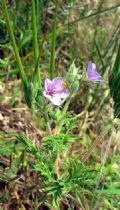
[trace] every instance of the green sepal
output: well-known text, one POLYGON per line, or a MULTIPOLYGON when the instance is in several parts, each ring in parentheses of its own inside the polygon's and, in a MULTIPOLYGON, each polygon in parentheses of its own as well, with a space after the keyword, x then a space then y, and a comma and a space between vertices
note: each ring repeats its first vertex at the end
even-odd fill
POLYGON ((74 62, 73 62, 70 67, 66 77, 66 80, 69 85, 70 90, 71 94, 72 94, 77 91, 78 87, 79 87, 78 74, 78 69, 75 65, 74 62))

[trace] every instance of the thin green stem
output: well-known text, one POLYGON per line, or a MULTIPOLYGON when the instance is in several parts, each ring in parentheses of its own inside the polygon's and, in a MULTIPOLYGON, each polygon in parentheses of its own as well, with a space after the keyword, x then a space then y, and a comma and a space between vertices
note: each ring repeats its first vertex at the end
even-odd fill
POLYGON ((94 43, 99 57, 101 62, 102 66, 104 66, 104 61, 102 57, 102 54, 101 53, 99 44, 97 38, 95 38, 94 43))
POLYGON ((108 54, 109 50, 111 49, 118 38, 120 34, 120 23, 119 23, 113 32, 111 37, 103 53, 102 58, 102 59, 106 59, 105 58, 108 54))
MULTIPOLYGON (((43 114, 44 120, 45 120, 48 133, 48 134, 52 135, 52 132, 49 119, 48 113, 46 111, 46 107, 44 103, 44 109, 42 108, 41 107, 39 103, 37 101, 36 104, 39 108, 40 112, 43 114)), ((36 114, 37 118, 41 117, 38 115, 37 115, 36 114)))
POLYGON ((45 112, 43 113, 44 117, 44 118, 46 122, 47 129, 49 134, 52 135, 52 132, 49 120, 48 114, 45 112))
POLYGON ((51 54, 50 65, 50 79, 53 79, 53 75, 55 60, 55 53, 56 39, 56 29, 57 15, 57 9, 58 5, 57 4, 57 0, 56 1, 56 5, 55 12, 54 23, 53 27, 52 42, 51 54))
POLYGON ((35 2, 36 1, 32 0, 32 23, 33 37, 34 52, 34 56, 35 64, 36 64, 38 57, 39 51, 38 46, 37 33, 36 18, 35 3, 35 2))
POLYGON ((10 34, 10 38, 12 43, 14 52, 16 59, 19 69, 21 76, 22 81, 25 88, 27 88, 27 78, 23 67, 19 53, 15 39, 12 26, 10 19, 9 14, 7 9, 6 0, 3 0, 2 2, 3 4, 4 12, 6 19, 7 26, 10 34))
MULTIPOLYGON (((40 72, 38 72, 39 66, 40 61, 42 53, 43 46, 45 41, 45 36, 44 36, 41 44, 38 58, 36 63, 35 68, 33 75, 33 80, 35 83, 35 77, 36 79, 37 71, 40 75, 40 72)), ((42 88, 41 82, 41 78, 40 77, 39 83, 39 87, 42 88)))
MULTIPOLYGON (((102 133, 101 134, 98 138, 89 149, 85 154, 82 160, 83 163, 85 163, 88 159, 95 148, 96 147, 103 141, 104 141, 104 138, 103 137, 112 129, 113 125, 114 124, 109 124, 106 128, 104 132, 102 133)), ((113 121, 114 123, 114 120, 113 121)))
POLYGON ((63 119, 66 112, 69 106, 72 96, 72 94, 67 101, 65 105, 63 110, 62 115, 58 123, 58 128, 57 126, 56 134, 59 134, 60 133, 64 122, 63 119))
POLYGON ((41 87, 41 80, 40 75, 38 62, 39 52, 38 42, 37 33, 36 17, 35 5, 35 2, 36 1, 32 0, 32 25, 33 39, 34 53, 34 59, 35 67, 35 71, 34 75, 38 82, 39 87, 41 87))

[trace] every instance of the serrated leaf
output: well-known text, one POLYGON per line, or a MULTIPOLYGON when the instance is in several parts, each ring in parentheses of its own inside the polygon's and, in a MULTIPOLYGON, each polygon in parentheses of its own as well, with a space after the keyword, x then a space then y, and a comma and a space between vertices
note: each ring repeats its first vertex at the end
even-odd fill
POLYGON ((7 157, 13 152, 14 152, 15 145, 14 144, 4 145, 0 144, 0 155, 6 156, 7 157))
POLYGON ((23 143, 26 147, 27 151, 31 152, 33 155, 37 155, 38 151, 38 150, 31 140, 19 134, 19 136, 17 133, 16 138, 23 143))

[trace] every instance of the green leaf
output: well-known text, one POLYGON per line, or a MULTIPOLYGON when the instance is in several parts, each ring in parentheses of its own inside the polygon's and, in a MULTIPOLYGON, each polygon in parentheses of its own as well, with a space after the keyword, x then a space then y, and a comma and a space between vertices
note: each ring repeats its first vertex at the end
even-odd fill
POLYGON ((39 162, 34 165, 35 170, 39 172, 41 172, 42 175, 47 178, 48 181, 51 182, 53 181, 53 174, 51 169, 50 171, 49 164, 47 163, 43 160, 39 162))
POLYGON ((29 82, 28 87, 24 92, 24 96, 27 104, 30 109, 34 110, 35 106, 34 108, 35 105, 34 103, 35 101, 36 96, 37 98, 38 88, 38 83, 34 84, 31 82, 29 82))
POLYGON ((18 135, 15 135, 17 139, 25 145, 27 151, 33 154, 33 155, 37 155, 38 151, 38 150, 34 144, 31 140, 19 134, 20 135, 16 134, 18 135))
POLYGON ((113 68, 110 73, 109 78, 110 93, 112 98, 113 98, 114 104, 114 117, 116 118, 120 118, 120 44, 119 46, 115 62, 113 68))
POLYGON ((8 157, 9 157, 9 156, 13 151, 14 153, 15 148, 15 145, 14 144, 4 145, 0 144, 0 155, 2 155, 8 157))
POLYGON ((19 43, 19 50, 26 46, 26 44, 27 44, 31 41, 32 37, 31 31, 28 30, 24 32, 23 31, 21 39, 19 43))
POLYGON ((0 67, 7 67, 9 63, 9 61, 8 60, 4 60, 0 58, 0 67))
POLYGON ((106 189, 102 190, 102 194, 109 195, 120 195, 120 189, 116 188, 108 188, 110 189, 106 189))

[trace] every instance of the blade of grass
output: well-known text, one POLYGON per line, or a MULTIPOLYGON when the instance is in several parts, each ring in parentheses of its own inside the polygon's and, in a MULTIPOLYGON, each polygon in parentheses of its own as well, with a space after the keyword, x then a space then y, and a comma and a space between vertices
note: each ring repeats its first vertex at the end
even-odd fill
POLYGON ((38 46, 37 33, 36 18, 35 3, 35 2, 36 1, 32 0, 32 24, 33 38, 34 52, 34 58, 35 66, 38 58, 39 51, 38 46))
POLYGON ((114 117, 116 118, 120 118, 120 42, 118 48, 118 49, 116 57, 113 68, 110 70, 109 79, 110 94, 113 99, 114 103, 114 107, 113 105, 114 111, 114 117))
MULTIPOLYGON (((12 76, 10 75, 15 75, 19 73, 19 69, 13 69, 15 70, 11 70, 9 75, 12 76)), ((2 77, 6 77, 7 76, 7 72, 0 72, 0 79, 2 77)))
POLYGON ((56 6, 55 10, 54 23, 53 27, 52 42, 51 54, 50 63, 50 79, 53 79, 54 63, 55 63, 55 52, 56 38, 56 28, 57 14, 57 10, 58 4, 57 0, 56 1, 56 6))
POLYGON ((115 30, 112 35, 111 38, 108 43, 103 53, 102 58, 105 59, 105 58, 108 54, 108 53, 113 46, 117 39, 119 38, 120 34, 120 22, 117 27, 116 26, 115 30))
MULTIPOLYGON (((36 63, 35 68, 33 75, 33 82, 35 82, 35 77, 37 74, 38 69, 42 54, 43 50, 44 43, 46 39, 47 31, 46 29, 45 31, 42 38, 39 48, 39 55, 36 63)), ((46 27, 48 15, 48 7, 46 7, 46 16, 45 17, 44 24, 46 27)))
MULTIPOLYGON (((36 63, 35 68, 33 75, 33 80, 35 83, 35 78, 37 74, 37 71, 40 75, 40 72, 38 72, 39 64, 41 58, 43 46, 45 41, 45 37, 44 35, 42 42, 41 43, 39 55, 36 63)), ((40 83, 41 79, 40 78, 39 85, 41 88, 41 81, 40 83)))
POLYGON ((104 65, 104 59, 103 61, 102 56, 100 48, 99 43, 97 39, 97 37, 94 42, 95 43, 95 47, 97 51, 98 55, 100 59, 100 61, 102 65, 103 68, 104 65))
POLYGON ((102 196, 103 194, 106 195, 108 194, 109 195, 120 195, 120 189, 118 188, 113 188, 115 187, 111 188, 113 187, 106 189, 102 190, 102 196))
POLYGON ((41 81, 39 69, 39 66, 37 65, 39 53, 38 43, 37 34, 37 29, 36 20, 37 22, 36 18, 35 3, 35 2, 36 1, 32 0, 32 24, 33 38, 34 53, 34 61, 35 67, 34 78, 36 78, 38 82, 38 85, 41 89, 41 81))
POLYGON ((115 29, 109 41, 108 40, 108 44, 107 44, 103 53, 101 56, 102 56, 102 60, 105 61, 105 59, 109 58, 109 62, 100 69, 101 74, 104 75, 106 71, 108 68, 108 66, 111 70, 112 60, 114 60, 114 56, 116 52, 117 47, 118 49, 119 42, 120 28, 120 24, 118 24, 118 25, 115 29))
MULTIPOLYGON (((99 24, 100 20, 100 15, 99 15, 96 17, 94 29, 93 42, 93 49, 94 47, 94 42, 97 36, 98 30, 99 30, 98 27, 100 23, 99 24)), ((102 7, 104 3, 104 0, 101 0, 98 4, 97 11, 101 11, 102 7)))
MULTIPOLYGON (((115 9, 119 7, 120 7, 120 4, 117 4, 117 5, 103 9, 100 10, 90 14, 90 15, 85 16, 75 20, 71 22, 69 22, 69 27, 71 24, 71 26, 76 23, 80 21, 89 19, 90 18, 106 12, 110 12, 110 11, 115 9)), ((56 37, 61 34, 68 30, 68 23, 65 23, 64 25, 58 28, 56 28, 56 37)), ((46 37, 47 40, 50 40, 52 36, 51 32, 50 34, 49 32, 46 37)))
MULTIPOLYGON (((11 69, 9 73, 10 76, 14 75, 12 76, 19 74, 19 72, 20 72, 18 68, 16 69, 11 69)), ((0 72, 0 78, 8 76, 7 75, 6 68, 3 69, 6 71, 2 72, 4 71, 0 72)), ((27 66, 26 71, 28 74, 30 73, 32 68, 34 67, 31 66, 27 66)))
MULTIPOLYGON (((87 163, 86 162, 92 153, 95 148, 104 141, 104 137, 106 136, 113 126, 113 123, 112 123, 108 125, 103 133, 101 133, 101 135, 97 138, 99 139, 96 139, 92 146, 91 146, 84 156, 82 160, 83 163, 87 163)), ((113 121, 114 123, 114 120, 113 121)))
MULTIPOLYGON (((19 74, 20 70, 19 72, 19 69, 11 69, 9 75, 12 76, 13 74, 13 76, 17 74, 19 74)), ((0 72, 0 78, 2 78, 3 76, 3 78, 7 76, 7 73, 5 68, 4 67, 5 71, 3 72, 4 71, 0 72)), ((31 68, 32 70, 33 66, 28 66, 26 67, 26 71, 29 75, 31 72, 31 68)), ((48 69, 49 69, 49 65, 42 65, 41 68, 41 70, 48 69)), ((41 73, 41 78, 43 76, 44 78, 45 74, 41 72, 40 75, 41 73)))
MULTIPOLYGON (((76 23, 85 19, 87 19, 94 16, 101 14, 106 12, 117 8, 118 7, 120 7, 120 4, 110 7, 100 10, 97 11, 89 15, 85 16, 81 18, 79 18, 69 23, 70 25, 71 23, 71 25, 76 23)), ((65 25, 67 25, 66 23, 65 25)))
POLYGON ((12 25, 10 19, 9 14, 7 9, 6 0, 4 0, 2 1, 4 12, 6 19, 7 26, 10 34, 10 38, 13 46, 13 48, 15 55, 18 66, 20 71, 21 77, 21 79, 25 88, 27 88, 27 78, 25 73, 24 70, 21 60, 17 46, 14 35, 12 25))

